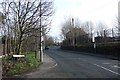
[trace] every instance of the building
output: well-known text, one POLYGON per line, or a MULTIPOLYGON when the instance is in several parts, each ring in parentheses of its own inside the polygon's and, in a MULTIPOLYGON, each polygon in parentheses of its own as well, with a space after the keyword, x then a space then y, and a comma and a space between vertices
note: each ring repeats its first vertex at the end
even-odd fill
POLYGON ((66 40, 64 40, 64 44, 67 45, 75 46, 80 44, 87 43, 89 42, 87 41, 90 41, 88 37, 88 35, 85 31, 80 28, 74 28, 72 29, 68 32, 66 34, 66 40), (74 43, 74 44, 73 45, 73 43, 74 43))

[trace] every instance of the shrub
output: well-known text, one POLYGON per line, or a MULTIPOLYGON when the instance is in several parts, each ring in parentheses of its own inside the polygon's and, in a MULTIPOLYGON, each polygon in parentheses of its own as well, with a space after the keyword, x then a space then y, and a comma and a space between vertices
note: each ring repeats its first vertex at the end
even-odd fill
POLYGON ((96 45, 96 49, 94 49, 93 44, 84 44, 73 47, 74 46, 63 46, 62 44, 61 49, 68 50, 73 50, 77 51, 88 52, 92 53, 96 50, 97 55, 98 54, 109 55, 117 57, 119 57, 120 56, 119 52, 120 54, 120 42, 115 42, 117 43, 97 43, 96 45))
POLYGON ((13 75, 22 73, 30 70, 35 68, 40 64, 40 60, 36 58, 35 57, 35 53, 31 52, 29 52, 25 54, 25 58, 24 59, 20 59, 16 61, 17 60, 12 59, 10 56, 3 58, 2 57, 2 61, 3 67, 2 65, 3 69, 3 76, 12 76, 13 75))

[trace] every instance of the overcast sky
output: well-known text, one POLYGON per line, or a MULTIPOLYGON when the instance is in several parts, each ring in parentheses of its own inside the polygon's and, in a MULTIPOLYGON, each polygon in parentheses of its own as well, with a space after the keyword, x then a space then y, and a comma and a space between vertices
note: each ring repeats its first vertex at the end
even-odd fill
POLYGON ((70 16, 75 18, 79 18, 82 22, 88 21, 92 21, 94 24, 98 22, 103 22, 111 28, 112 27, 115 20, 118 15, 118 3, 120 0, 55 0, 54 3, 55 12, 54 17, 52 23, 52 27, 50 32, 50 36, 51 35, 54 37, 59 36, 61 27, 61 23, 66 20, 65 19, 65 18, 70 17, 70 16))

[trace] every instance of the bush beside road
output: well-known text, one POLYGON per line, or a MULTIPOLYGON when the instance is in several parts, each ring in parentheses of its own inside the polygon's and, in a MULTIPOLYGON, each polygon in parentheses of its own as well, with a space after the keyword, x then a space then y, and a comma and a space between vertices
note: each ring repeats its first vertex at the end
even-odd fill
POLYGON ((9 57, 11 56, 4 58, 6 57, 2 58, 2 63, 3 67, 2 65, 3 69, 3 77, 17 75, 15 74, 20 74, 25 72, 30 71, 34 69, 40 65, 41 64, 40 60, 35 58, 35 53, 33 52, 29 52, 25 54, 25 58, 22 58, 16 61, 12 59, 14 58, 9 57))
POLYGON ((86 44, 77 46, 74 47, 72 46, 61 46, 61 49, 65 50, 69 50, 83 52, 88 52, 98 54, 109 56, 111 56, 115 57, 120 60, 119 56, 120 56, 119 52, 120 54, 120 43, 119 42, 117 43, 105 43, 107 44, 102 43, 98 43, 96 44, 96 48, 93 47, 93 44, 88 44, 84 45, 86 44))

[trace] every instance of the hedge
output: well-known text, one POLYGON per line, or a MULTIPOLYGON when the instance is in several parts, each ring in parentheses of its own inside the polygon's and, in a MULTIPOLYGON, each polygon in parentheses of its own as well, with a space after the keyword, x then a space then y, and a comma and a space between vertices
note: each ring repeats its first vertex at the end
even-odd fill
POLYGON ((94 49, 93 44, 89 44, 85 45, 87 44, 84 45, 74 46, 75 47, 71 46, 63 46, 62 44, 61 49, 66 50, 78 51, 81 52, 79 51, 84 52, 94 53, 96 50, 96 54, 110 55, 111 56, 118 57, 119 59, 120 55, 120 42, 116 42, 118 43, 105 43, 107 44, 103 43, 99 43, 99 45, 97 42, 96 47, 96 49, 94 49))

